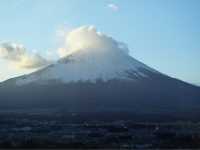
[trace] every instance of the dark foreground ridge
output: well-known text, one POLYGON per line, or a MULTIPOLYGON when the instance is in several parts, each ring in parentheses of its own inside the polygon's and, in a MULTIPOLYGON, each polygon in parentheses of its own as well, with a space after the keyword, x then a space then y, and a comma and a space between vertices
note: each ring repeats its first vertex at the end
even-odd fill
POLYGON ((130 120, 117 120, 111 119, 99 120, 96 116, 96 119, 88 116, 87 114, 83 115, 76 113, 72 113, 64 114, 53 111, 49 110, 39 110, 41 111, 27 113, 22 111, 4 112, 0 112, 0 148, 74 148, 72 149, 79 148, 83 149, 86 148, 116 149, 131 148, 138 149, 173 148, 177 148, 181 149, 186 148, 200 148, 200 122, 177 121, 149 122, 148 121, 140 122, 129 119, 130 120))

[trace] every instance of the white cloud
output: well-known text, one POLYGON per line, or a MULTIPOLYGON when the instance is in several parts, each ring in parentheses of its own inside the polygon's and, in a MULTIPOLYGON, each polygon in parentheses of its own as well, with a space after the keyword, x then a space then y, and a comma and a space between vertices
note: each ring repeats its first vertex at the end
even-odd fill
POLYGON ((128 49, 126 45, 126 44, 117 41, 111 37, 104 34, 100 32, 98 32, 94 26, 82 26, 82 27, 75 29, 70 32, 66 35, 65 40, 64 46, 58 49, 58 53, 60 57, 64 57, 73 53, 77 51, 84 51, 89 50, 103 53, 104 52, 109 50, 110 51, 123 51, 124 53, 128 53, 129 50, 128 49))
POLYGON ((119 51, 128 54, 129 51, 127 47, 124 43, 118 41, 109 36, 98 31, 97 30, 94 26, 82 26, 78 28, 70 31, 68 30, 59 31, 60 39, 62 36, 62 46, 56 50, 50 50, 46 51, 45 55, 41 56, 36 50, 32 51, 26 49, 23 45, 9 42, 0 43, 0 59, 3 60, 3 59, 10 64, 16 68, 22 70, 30 70, 37 69, 41 67, 43 67, 57 60, 58 59, 79 51, 86 51, 90 50, 90 52, 96 52, 99 54, 109 54, 106 52, 114 52, 119 51))
POLYGON ((0 46, 0 58, 4 59, 10 62, 13 66, 17 68, 28 69, 32 69, 39 68, 48 64, 49 62, 44 58, 35 52, 33 53, 29 53, 23 45, 14 43, 6 42, 8 43, 1 43, 0 46))
POLYGON ((42 67, 48 64, 48 61, 46 60, 38 54, 34 54, 26 55, 26 54, 22 56, 19 62, 16 62, 16 66, 20 68, 23 68, 30 69, 42 67))
POLYGON ((111 3, 107 5, 107 7, 114 11, 119 11, 119 6, 113 3, 111 3))

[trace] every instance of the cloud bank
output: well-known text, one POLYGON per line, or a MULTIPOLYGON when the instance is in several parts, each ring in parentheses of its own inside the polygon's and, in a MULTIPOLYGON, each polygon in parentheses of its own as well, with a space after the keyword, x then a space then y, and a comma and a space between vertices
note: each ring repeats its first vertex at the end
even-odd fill
POLYGON ((32 69, 39 68, 48 64, 49 62, 44 58, 38 54, 34 53, 32 53, 28 52, 24 46, 20 44, 12 43, 9 42, 5 43, 1 43, 0 46, 0 58, 4 59, 8 61, 17 68, 28 69, 32 69))
POLYGON ((97 51, 103 51, 107 50, 112 51, 118 51, 118 50, 127 54, 129 53, 129 51, 127 45, 114 39, 113 38, 102 33, 98 31, 97 30, 94 26, 82 26, 82 27, 75 29, 70 32, 64 37, 65 39, 64 47, 62 47, 58 49, 58 53, 60 57, 64 57, 78 51, 82 50, 82 51, 90 49, 90 50, 97 51))

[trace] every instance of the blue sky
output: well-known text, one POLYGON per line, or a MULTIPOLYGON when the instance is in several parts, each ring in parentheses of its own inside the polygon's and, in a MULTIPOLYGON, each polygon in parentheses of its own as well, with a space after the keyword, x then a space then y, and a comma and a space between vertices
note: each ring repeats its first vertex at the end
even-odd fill
MULTIPOLYGON (((93 0, 0 0, 0 41, 8 41, 21 43, 27 47, 27 49, 36 50, 43 54, 48 50, 53 50, 58 48, 58 42, 56 34, 59 29, 64 27, 68 30, 84 25, 93 25, 97 27, 97 29, 111 36, 120 41, 127 43, 131 52, 131 55, 148 65, 164 73, 191 83, 200 84, 200 0, 93 0), (115 8, 108 7, 111 3, 115 8)), ((5 61, 0 60, 0 80, 8 78, 26 72, 24 71, 14 71, 8 67, 5 61)))

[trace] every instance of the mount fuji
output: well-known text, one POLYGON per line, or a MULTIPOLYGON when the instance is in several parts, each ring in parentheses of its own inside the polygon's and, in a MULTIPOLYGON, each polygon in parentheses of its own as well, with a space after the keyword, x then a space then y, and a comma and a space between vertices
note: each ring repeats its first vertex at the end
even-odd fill
MULTIPOLYGON (((68 37, 68 44, 72 38, 73 40, 73 47, 75 44, 75 48, 71 48, 71 52, 60 59, 55 63, 50 65, 30 74, 8 80, 4 82, 0 83, 0 109, 17 109, 52 108, 61 109, 69 112, 106 113, 134 114, 163 115, 176 115, 180 117, 192 118, 198 118, 200 111, 200 88, 177 79, 170 77, 155 70, 135 59, 128 54, 126 46, 122 43, 117 42, 113 39, 96 31, 95 29, 86 27, 74 32, 70 39, 68 37), (82 34, 74 35, 81 32, 82 34)), ((70 45, 68 47, 72 46, 72 40, 70 45)))

